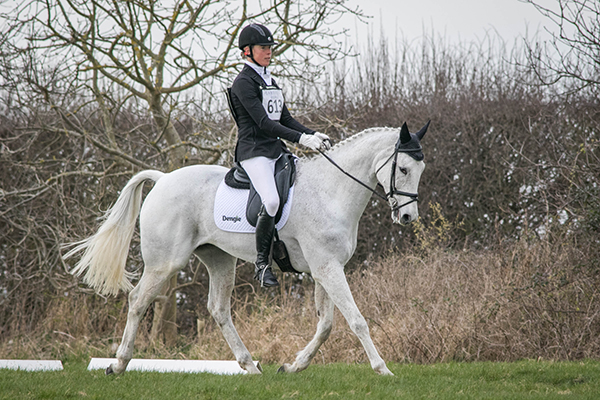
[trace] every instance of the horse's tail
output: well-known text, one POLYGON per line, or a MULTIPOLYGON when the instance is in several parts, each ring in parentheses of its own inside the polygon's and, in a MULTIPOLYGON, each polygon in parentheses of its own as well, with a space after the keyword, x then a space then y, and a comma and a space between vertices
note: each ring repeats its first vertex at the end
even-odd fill
POLYGON ((116 295, 120 289, 128 293, 133 287, 130 280, 136 275, 125 270, 126 262, 130 243, 135 227, 141 204, 142 192, 144 182, 149 180, 157 181, 165 174, 155 170, 145 170, 135 175, 127 184, 122 191, 116 202, 106 213, 104 222, 93 236, 79 242, 73 243, 74 247, 63 258, 68 258, 84 250, 84 254, 71 273, 77 276, 84 274, 83 281, 102 295, 116 295))

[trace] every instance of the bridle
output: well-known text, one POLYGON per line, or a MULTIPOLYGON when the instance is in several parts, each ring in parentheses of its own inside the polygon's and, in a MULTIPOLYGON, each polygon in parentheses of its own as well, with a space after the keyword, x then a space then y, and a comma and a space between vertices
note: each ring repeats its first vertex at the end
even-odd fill
POLYGON ((395 185, 395 180, 398 154, 402 152, 405 153, 418 152, 422 150, 421 147, 414 149, 405 149, 401 148, 397 142, 393 154, 377 169, 376 174, 393 159, 390 177, 390 191, 383 195, 346 171, 320 149, 317 150, 331 163, 347 176, 349 177, 370 191, 378 197, 389 203, 393 212, 414 202, 418 202, 418 194, 398 190, 395 185), (411 198, 410 200, 404 203, 399 205, 397 200, 392 196, 399 195, 411 198))
POLYGON ((413 193, 401 191, 396 188, 395 183, 396 172, 397 162, 397 157, 400 152, 407 153, 417 152, 422 151, 421 147, 414 149, 401 149, 398 144, 397 144, 392 155, 377 169, 376 174, 393 158, 391 171, 390 174, 390 189, 388 193, 386 193, 386 200, 389 202, 393 212, 414 202, 418 202, 418 193, 413 193), (392 196, 397 195, 408 197, 412 200, 410 200, 400 205, 399 206, 397 200, 392 196))

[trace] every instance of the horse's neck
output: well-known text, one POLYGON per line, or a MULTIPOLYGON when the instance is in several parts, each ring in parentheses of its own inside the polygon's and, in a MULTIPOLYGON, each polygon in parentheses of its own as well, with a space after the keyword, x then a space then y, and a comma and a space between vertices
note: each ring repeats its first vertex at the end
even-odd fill
POLYGON ((381 160, 387 158, 393 152, 394 144, 398 134, 393 129, 381 128, 366 131, 341 143, 329 154, 344 170, 368 184, 372 187, 377 184, 376 175, 376 169, 381 160))
MULTIPOLYGON (((391 129, 380 129, 371 131, 366 131, 339 144, 327 155, 338 164, 342 169, 373 189, 377 186, 376 169, 393 151, 394 144, 398 134, 391 129)), ((322 156, 317 156, 308 162, 313 173, 325 182, 329 182, 329 189, 336 198, 346 198, 353 199, 353 203, 357 206, 357 212, 362 213, 372 195, 370 191, 346 176, 322 156)))

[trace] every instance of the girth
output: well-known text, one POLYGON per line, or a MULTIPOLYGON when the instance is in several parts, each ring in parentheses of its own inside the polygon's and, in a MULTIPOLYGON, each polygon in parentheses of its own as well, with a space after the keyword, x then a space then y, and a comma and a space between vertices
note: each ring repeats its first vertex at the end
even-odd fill
MULTIPOLYGON (((246 210, 246 217, 251 226, 255 226, 262 203, 261 199, 251 182, 248 176, 240 164, 236 162, 233 167, 229 170, 225 177, 225 183, 229 186, 236 189, 250 189, 246 210)), ((281 157, 276 161, 274 175, 280 201, 279 209, 275 217, 275 223, 279 222, 282 214, 283 208, 288 199, 289 191, 295 180, 295 173, 296 169, 295 164, 295 156, 290 153, 283 153, 281 157)))

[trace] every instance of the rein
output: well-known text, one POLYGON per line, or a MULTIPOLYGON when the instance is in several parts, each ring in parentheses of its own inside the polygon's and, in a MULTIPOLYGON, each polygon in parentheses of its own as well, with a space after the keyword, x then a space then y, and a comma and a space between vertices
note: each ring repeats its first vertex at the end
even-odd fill
POLYGON ((371 192, 385 201, 388 201, 388 197, 382 195, 378 192, 346 171, 341 167, 332 159, 320 149, 317 149, 326 159, 343 173, 350 178, 364 187, 371 192))
POLYGON ((324 152, 320 149, 317 149, 319 153, 344 174, 383 200, 389 202, 393 212, 414 202, 418 202, 418 194, 400 191, 395 188, 395 174, 397 155, 402 151, 395 147, 394 152, 376 172, 377 173, 393 158, 392 168, 391 172, 390 191, 384 195, 383 195, 346 171, 340 166, 324 152), (412 199, 403 204, 399 205, 393 195, 399 195, 409 197, 412 199))

